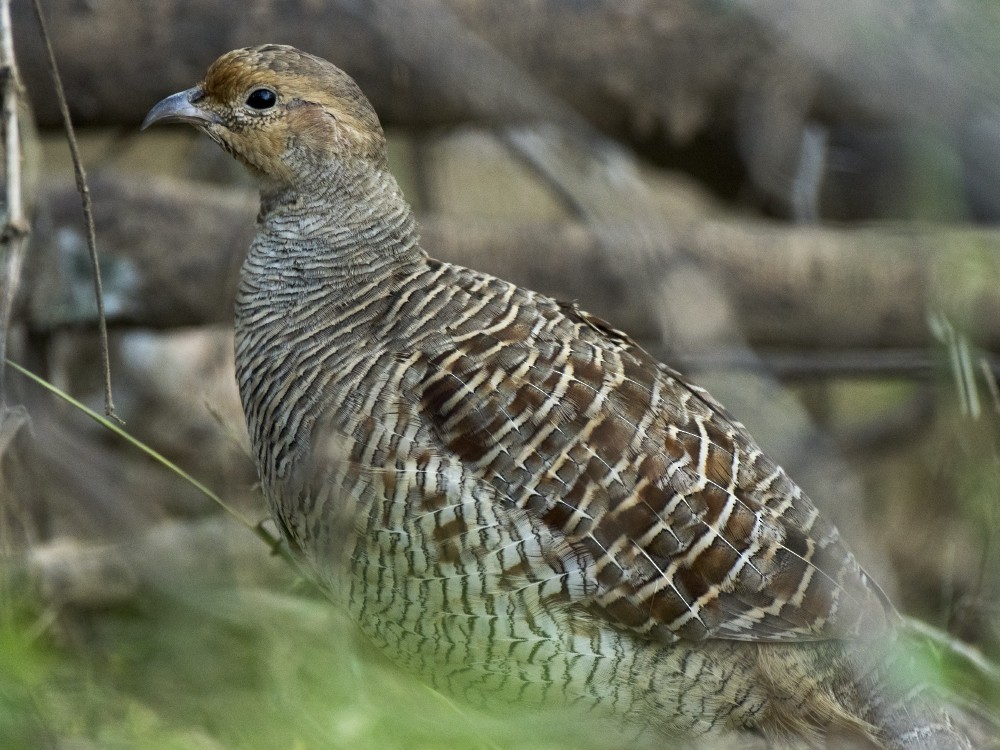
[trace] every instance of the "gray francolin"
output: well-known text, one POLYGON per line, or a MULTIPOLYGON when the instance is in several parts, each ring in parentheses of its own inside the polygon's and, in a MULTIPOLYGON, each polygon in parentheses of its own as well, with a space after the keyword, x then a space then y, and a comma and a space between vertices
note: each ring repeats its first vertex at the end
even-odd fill
POLYGON ((261 202, 256 235, 242 269, 235 319, 238 382, 263 490, 277 523, 319 581, 383 651, 442 690, 482 705, 505 700, 587 706, 675 738, 746 729, 769 736, 853 733, 878 748, 961 748, 970 746, 931 701, 896 688, 889 660, 897 616, 828 521, 722 406, 612 327, 576 308, 493 277, 427 257, 411 211, 387 167, 385 140, 376 114, 353 80, 330 63, 287 46, 268 45, 229 52, 211 66, 202 82, 155 105, 143 125, 175 120, 193 124, 245 165, 259 179, 261 202))

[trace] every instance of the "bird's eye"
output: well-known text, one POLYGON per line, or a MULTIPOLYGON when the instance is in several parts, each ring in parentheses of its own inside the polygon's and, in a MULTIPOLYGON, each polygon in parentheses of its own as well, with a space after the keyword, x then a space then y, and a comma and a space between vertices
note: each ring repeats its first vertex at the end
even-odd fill
POLYGON ((274 106, 276 102, 277 97, 274 91, 266 88, 259 88, 251 92, 246 99, 246 105, 256 110, 265 110, 274 106))

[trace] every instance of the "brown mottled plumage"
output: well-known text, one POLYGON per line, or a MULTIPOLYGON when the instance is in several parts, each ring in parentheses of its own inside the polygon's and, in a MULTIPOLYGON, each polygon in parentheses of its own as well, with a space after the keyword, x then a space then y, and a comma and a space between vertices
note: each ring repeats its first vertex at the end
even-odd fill
POLYGON ((154 106, 145 123, 180 119, 200 128, 259 176, 262 200, 257 233, 243 269, 236 316, 238 378, 258 469, 275 519, 331 593, 389 656, 451 692, 484 704, 513 696, 525 701, 592 706, 669 735, 689 736, 747 728, 817 737, 827 730, 855 731, 883 748, 959 748, 969 746, 921 697, 904 702, 890 680, 889 651, 897 615, 807 497, 718 403, 605 323, 578 309, 481 273, 432 260, 421 249, 411 212, 387 168, 384 139, 376 115, 354 82, 332 64, 289 47, 270 45, 229 52, 212 65, 203 82, 154 106))

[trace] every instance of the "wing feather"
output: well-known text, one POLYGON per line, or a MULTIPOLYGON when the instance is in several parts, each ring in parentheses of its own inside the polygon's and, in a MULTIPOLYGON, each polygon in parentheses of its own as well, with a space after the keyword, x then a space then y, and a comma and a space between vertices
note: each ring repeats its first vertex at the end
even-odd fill
POLYGON ((892 608, 840 540, 837 529, 820 518, 812 502, 752 440, 744 428, 707 393, 656 361, 624 334, 573 306, 526 307, 504 316, 504 324, 461 333, 450 350, 430 352, 421 361, 425 375, 418 389, 421 411, 444 452, 451 454, 513 506, 524 510, 591 563, 594 593, 581 605, 620 627, 663 640, 714 638, 771 641, 811 640, 873 634, 881 630, 892 608), (533 324, 539 313, 551 317, 544 326, 533 324))

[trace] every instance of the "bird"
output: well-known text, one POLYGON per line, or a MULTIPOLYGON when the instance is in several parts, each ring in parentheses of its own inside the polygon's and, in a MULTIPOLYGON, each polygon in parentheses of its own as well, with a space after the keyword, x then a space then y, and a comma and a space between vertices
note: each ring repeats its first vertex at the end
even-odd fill
POLYGON ((242 266, 235 312, 236 376, 263 493, 282 535, 320 586, 395 663, 471 705, 575 705, 663 737, 690 740, 733 732, 819 742, 844 732, 878 748, 970 748, 970 743, 935 699, 895 679, 900 615, 814 503, 719 402, 616 328, 579 307, 471 269, 433 259, 423 248, 414 214, 389 169, 385 137, 375 110, 352 78, 330 62, 286 45, 268 44, 229 51, 214 62, 200 82, 155 104, 141 126, 177 121, 195 126, 246 167, 259 184, 260 204, 255 236, 242 266))

